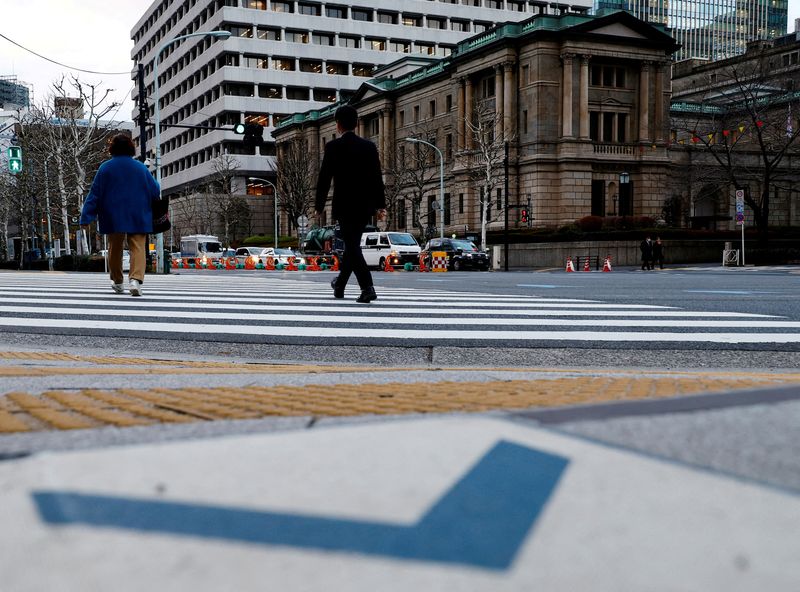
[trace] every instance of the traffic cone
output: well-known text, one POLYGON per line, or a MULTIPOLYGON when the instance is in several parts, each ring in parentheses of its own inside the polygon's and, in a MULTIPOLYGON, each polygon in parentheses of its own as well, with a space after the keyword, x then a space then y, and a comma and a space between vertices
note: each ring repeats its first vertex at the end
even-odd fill
POLYGON ((426 265, 425 264, 425 260, 424 253, 421 252, 419 256, 419 271, 421 272, 425 272, 429 271, 426 265))
POLYGON ((610 272, 612 271, 611 266, 611 259, 610 255, 608 255, 605 260, 602 272, 610 272))
POLYGON ((586 257, 585 260, 583 270, 583 272, 589 272, 591 271, 589 257, 586 257))
POLYGON ((390 257, 386 257, 385 260, 383 271, 386 272, 393 272, 395 271, 390 261, 390 257))
POLYGON ((338 256, 334 255, 333 255, 332 259, 333 261, 332 265, 330 268, 331 271, 339 271, 339 260, 338 256))
POLYGON ((571 257, 568 257, 565 271, 568 272, 573 272, 575 271, 574 266, 572 262, 571 257))

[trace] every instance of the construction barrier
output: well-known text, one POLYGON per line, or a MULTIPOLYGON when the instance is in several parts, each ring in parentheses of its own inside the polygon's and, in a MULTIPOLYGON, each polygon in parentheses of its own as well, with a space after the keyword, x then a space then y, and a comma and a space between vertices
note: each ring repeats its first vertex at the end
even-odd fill
POLYGON ((395 271, 390 261, 390 257, 386 257, 384 261, 384 265, 383 270, 385 272, 393 272, 395 271))
POLYGON ((602 272, 610 272, 612 271, 611 266, 611 258, 608 254, 605 260, 602 272))
POLYGON ((447 264, 448 260, 447 253, 442 251, 436 251, 431 253, 431 272, 447 272, 447 264))
POLYGON ((567 257, 566 269, 564 270, 567 272, 575 272, 575 270, 571 257, 567 257))
POLYGON ((256 266, 255 262, 252 257, 247 257, 245 260, 245 267, 243 267, 247 270, 252 270, 256 268, 256 266))
POLYGON ((337 255, 333 255, 333 263, 331 267, 331 271, 339 271, 339 260, 337 255))
POLYGON ((307 271, 320 271, 321 269, 318 262, 319 257, 315 256, 308 257, 309 264, 305 267, 307 271))
POLYGON ((588 256, 586 256, 584 261, 583 272, 589 272, 591 271, 590 266, 590 260, 588 256))
POLYGON ((296 257, 290 256, 287 260, 287 264, 284 268, 288 271, 298 271, 298 267, 295 265, 295 261, 296 257))
POLYGON ((235 257, 229 257, 225 259, 225 269, 228 270, 235 270, 237 267, 237 265, 235 257))
POLYGON ((429 270, 425 264, 425 254, 424 252, 420 252, 419 257, 419 266, 418 268, 420 272, 425 272, 429 271, 429 270))

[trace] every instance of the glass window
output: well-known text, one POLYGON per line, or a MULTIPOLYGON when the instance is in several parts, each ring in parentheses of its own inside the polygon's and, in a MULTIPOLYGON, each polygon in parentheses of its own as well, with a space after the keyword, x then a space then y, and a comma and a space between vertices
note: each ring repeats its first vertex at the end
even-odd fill
POLYGON ((282 98, 281 86, 259 85, 259 97, 264 98, 271 98, 278 99, 282 98))
POLYGON ((430 44, 418 42, 415 45, 417 53, 428 55, 435 55, 435 44, 430 44))
POLYGON ((627 115, 623 113, 617 113, 617 137, 616 141, 622 143, 626 142, 626 131, 627 115))
POLYGON ((360 37, 356 37, 345 35, 339 35, 339 46, 343 47, 354 48, 361 48, 361 41, 360 37))
POLYGON ((244 7, 249 9, 266 10, 267 8, 267 4, 266 0, 245 0, 245 4, 244 7))
POLYGON ((272 28, 258 27, 257 30, 257 38, 262 39, 280 41, 281 39, 281 30, 272 28))
POLYGON ((619 66, 616 70, 616 75, 615 86, 619 88, 625 88, 625 69, 619 66))
POLYGON ((262 56, 244 55, 243 58, 243 66, 248 68, 267 69, 268 67, 268 62, 267 58, 262 56))
POLYGON ((312 43, 314 44, 328 46, 334 46, 334 35, 326 33, 312 33, 312 43))
POLYGON ((322 62, 318 60, 300 60, 300 71, 305 72, 318 73, 322 73, 322 62))
POLYGON ((373 65, 367 64, 361 64, 353 63, 353 75, 363 77, 371 77, 373 70, 373 65))
POLYGON ((252 38, 253 36, 253 30, 251 26, 247 25, 228 25, 227 30, 231 32, 231 35, 235 37, 252 38))
POLYGON ((398 20, 398 15, 395 13, 380 12, 380 10, 377 14, 378 22, 388 24, 397 24, 398 20))
POLYGON ((437 18, 428 16, 427 21, 428 28, 435 29, 446 29, 446 20, 443 18, 437 18))
POLYGON ((603 113, 603 124, 602 137, 604 142, 613 142, 614 122, 614 113, 603 113))
POLYGON ((331 103, 336 102, 336 90, 334 89, 317 88, 313 90, 314 101, 318 101, 329 102, 331 103))
POLYGON ((298 6, 298 12, 299 14, 315 16, 321 16, 321 9, 320 5, 299 3, 298 6))
POLYGON ((386 42, 384 39, 370 38, 366 38, 365 40, 369 48, 376 51, 384 51, 386 48, 386 42))
POLYGON ((450 24, 450 29, 454 31, 469 32, 470 28, 470 25, 469 21, 463 21, 455 19, 451 19, 450 24))
POLYGON ((245 123, 250 123, 257 124, 261 125, 265 127, 269 126, 269 114, 245 114, 245 123))
POLYGON ((342 19, 346 18, 346 8, 336 6, 326 5, 325 12, 327 17, 332 18, 338 18, 342 19))
POLYGON ((272 0, 271 5, 272 11, 276 12, 293 13, 293 3, 291 2, 272 0))
POLYGON ((295 60, 290 58, 273 58, 273 64, 276 70, 289 71, 295 71, 295 60))
POLYGON ((358 21, 372 21, 372 11, 367 9, 357 9, 353 8, 351 12, 352 19, 358 21))
POLYGON ((287 87, 286 91, 286 95, 287 99, 292 100, 302 100, 306 101, 309 100, 309 89, 304 87, 287 87))
POLYGON ((328 61, 326 64, 326 73, 333 75, 348 75, 348 64, 339 62, 328 61))
POLYGON ((389 44, 389 50, 394 52, 409 53, 411 46, 410 42, 406 41, 391 40, 389 44))
POLYGON ((286 41, 290 42, 301 43, 309 43, 309 33, 305 31, 292 31, 286 30, 286 41))
POLYGON ((422 25, 422 17, 419 15, 403 14, 402 19, 402 23, 404 26, 421 27, 422 25))

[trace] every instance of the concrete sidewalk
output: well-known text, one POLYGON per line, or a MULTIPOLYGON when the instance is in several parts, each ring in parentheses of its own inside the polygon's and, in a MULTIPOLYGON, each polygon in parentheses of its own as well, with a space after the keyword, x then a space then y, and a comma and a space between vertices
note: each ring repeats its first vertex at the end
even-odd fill
POLYGON ((623 591, 796 590, 800 575, 800 438, 800 373, 787 371, 518 368, 298 364, 222 358, 194 362, 177 355, 138 357, 87 351, 80 355, 14 348, 0 351, 0 558, 0 591, 214 590, 471 590, 623 591))

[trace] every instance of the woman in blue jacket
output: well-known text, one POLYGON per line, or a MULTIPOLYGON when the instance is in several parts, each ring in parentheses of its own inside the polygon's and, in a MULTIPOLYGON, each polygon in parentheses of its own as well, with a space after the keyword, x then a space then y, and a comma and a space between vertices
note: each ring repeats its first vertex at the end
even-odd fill
POLYGON ((124 292, 122 264, 123 243, 126 238, 130 252, 129 291, 132 296, 141 296, 146 266, 146 244, 147 234, 153 232, 152 203, 160 198, 159 186, 146 166, 134 159, 135 147, 130 137, 124 134, 117 134, 110 140, 109 151, 111 158, 101 164, 95 176, 89 193, 84 202, 80 223, 83 227, 98 219, 98 232, 108 235, 108 258, 112 289, 117 293, 124 292))

